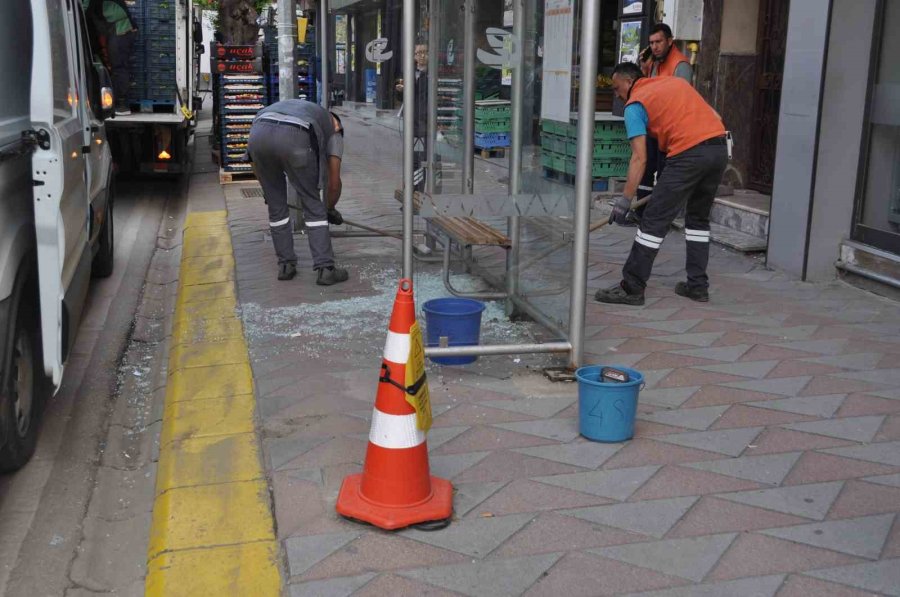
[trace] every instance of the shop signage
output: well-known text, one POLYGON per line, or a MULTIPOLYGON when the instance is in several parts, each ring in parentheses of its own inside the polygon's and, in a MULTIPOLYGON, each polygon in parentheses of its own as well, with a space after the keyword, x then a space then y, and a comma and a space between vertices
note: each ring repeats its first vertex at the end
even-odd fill
POLYGON ((384 37, 380 37, 369 42, 366 46, 365 51, 366 59, 371 62, 378 64, 385 62, 393 57, 393 50, 386 50, 389 40, 384 37))

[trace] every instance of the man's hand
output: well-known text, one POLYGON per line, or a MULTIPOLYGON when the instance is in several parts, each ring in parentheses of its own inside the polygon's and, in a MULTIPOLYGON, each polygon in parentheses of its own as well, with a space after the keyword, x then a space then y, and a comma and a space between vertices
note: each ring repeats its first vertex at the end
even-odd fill
POLYGON ((629 221, 628 215, 631 210, 631 201, 623 196, 619 196, 613 203, 613 209, 610 218, 610 222, 623 226, 634 226, 633 222, 629 221))
POLYGON ((344 222, 342 215, 337 209, 332 208, 327 210, 327 220, 329 224, 337 226, 342 225, 344 222))

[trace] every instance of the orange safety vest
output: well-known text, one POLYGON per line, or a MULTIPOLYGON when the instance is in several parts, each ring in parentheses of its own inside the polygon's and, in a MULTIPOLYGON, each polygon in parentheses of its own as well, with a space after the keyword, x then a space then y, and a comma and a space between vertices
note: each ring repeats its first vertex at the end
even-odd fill
POLYGON ((679 77, 641 78, 635 82, 626 105, 641 103, 648 114, 648 133, 657 139, 660 151, 671 157, 683 152, 706 140, 726 135, 723 123, 717 114, 691 85, 679 77))
POLYGON ((665 60, 657 65, 657 72, 655 77, 661 77, 674 76, 676 69, 680 63, 684 62, 689 64, 688 58, 673 44, 665 60))

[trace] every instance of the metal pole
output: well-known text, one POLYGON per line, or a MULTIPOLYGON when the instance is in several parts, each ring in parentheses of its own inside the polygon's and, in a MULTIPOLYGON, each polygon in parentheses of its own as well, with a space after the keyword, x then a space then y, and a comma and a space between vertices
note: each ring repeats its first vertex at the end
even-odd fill
POLYGON ((278 47, 279 82, 279 100, 296 99, 298 91, 298 85, 296 71, 296 57, 295 52, 297 31, 296 26, 296 5, 295 0, 278 0, 277 8, 278 12, 278 23, 277 27, 278 47))
POLYGON ((439 63, 438 59, 439 29, 439 0, 429 0, 429 29, 428 89, 427 95, 428 123, 426 143, 427 155, 427 168, 426 191, 429 195, 433 195, 435 191, 435 165, 437 125, 437 96, 439 63))
POLYGON ((600 11, 599 0, 583 0, 579 78, 581 82, 579 96, 575 202, 571 300, 569 326, 569 340, 572 346, 569 365, 574 368, 582 366, 586 293, 587 289, 587 261, 589 245, 589 225, 592 183, 592 167, 594 119, 596 92, 595 83, 598 67, 600 11))
POLYGON ((413 217, 414 139, 415 113, 415 63, 414 59, 415 45, 415 0, 403 0, 402 41, 403 89, 403 224, 402 277, 411 279, 413 275, 413 233, 414 221, 413 217))
POLYGON ((319 53, 321 66, 320 78, 321 82, 321 106, 328 109, 330 105, 329 52, 329 41, 328 28, 329 24, 328 11, 328 0, 321 0, 320 5, 320 17, 318 20, 319 33, 321 48, 319 53))
MULTIPOLYGON (((521 191, 522 161, 522 151, 525 141, 523 133, 524 101, 524 82, 525 78, 524 65, 525 4, 524 0, 515 0, 513 7, 513 41, 514 61, 512 65, 511 112, 511 125, 509 195, 518 195, 521 191)), ((507 224, 507 235, 510 240, 510 248, 507 254, 506 269, 506 290, 509 297, 517 296, 519 291, 519 251, 521 239, 519 216, 509 216, 507 224)), ((516 307, 512 300, 507 300, 506 313, 512 315, 516 307)))
POLYGON ((477 5, 477 0, 465 0, 464 11, 464 40, 463 107, 463 166, 462 170, 464 183, 463 194, 470 194, 474 193, 474 124, 475 102, 475 60, 476 56, 475 39, 475 12, 477 5))
POLYGON ((520 344, 503 345, 438 347, 425 347, 425 355, 431 357, 472 356, 491 356, 569 352, 571 348, 570 342, 550 342, 546 343, 520 344))

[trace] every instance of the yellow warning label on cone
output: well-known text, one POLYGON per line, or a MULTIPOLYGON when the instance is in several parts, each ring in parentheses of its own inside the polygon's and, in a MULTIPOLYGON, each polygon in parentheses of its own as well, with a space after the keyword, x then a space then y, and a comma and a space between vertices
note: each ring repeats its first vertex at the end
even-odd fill
POLYGON ((407 392, 406 399, 416 411, 417 419, 417 427, 421 430, 427 432, 432 424, 432 412, 428 385, 426 379, 424 345, 420 328, 417 322, 414 322, 410 328, 410 352, 407 362, 405 374, 405 384, 407 388, 417 387, 417 391, 411 395, 407 392))

